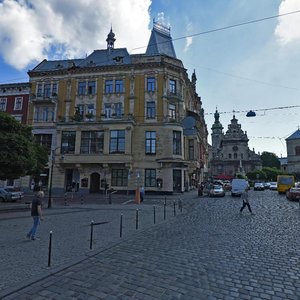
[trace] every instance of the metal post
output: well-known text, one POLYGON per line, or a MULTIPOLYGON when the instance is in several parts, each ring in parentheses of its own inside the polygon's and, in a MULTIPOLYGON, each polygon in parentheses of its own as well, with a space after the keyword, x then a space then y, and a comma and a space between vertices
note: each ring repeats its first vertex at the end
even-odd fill
POLYGON ((164 204, 164 221, 166 218, 166 204, 164 204))
POLYGON ((123 218, 123 214, 121 214, 120 219, 120 239, 122 236, 122 229, 123 225, 122 227, 123 220, 122 222, 123 218))
POLYGON ((154 219, 153 220, 155 225, 156 221, 156 215, 155 206, 153 206, 153 217, 154 219))
POLYGON ((51 153, 51 161, 50 178, 49 188, 48 199, 48 208, 51 208, 52 206, 52 187, 53 173, 55 154, 55 150, 52 150, 51 153))
POLYGON ((82 195, 81 193, 81 205, 85 204, 84 203, 83 193, 82 195))
POLYGON ((67 203, 67 191, 64 195, 64 204, 66 207, 67 203))
POLYGON ((137 208, 136 210, 136 230, 138 230, 138 222, 139 214, 138 216, 139 212, 137 208))
POLYGON ((48 256, 48 267, 52 266, 51 265, 51 261, 52 245, 52 231, 50 231, 49 236, 49 241, 48 256))
POLYGON ((178 208, 182 213, 182 203, 181 198, 179 198, 178 203, 178 208))
POLYGON ((174 216, 176 216, 176 202, 174 200, 174 206, 173 204, 174 208, 174 216))
POLYGON ((90 249, 92 249, 93 239, 93 230, 94 222, 92 219, 90 226, 91 224, 90 238, 90 249))
POLYGON ((166 197, 165 195, 164 204, 165 206, 166 204, 166 197))

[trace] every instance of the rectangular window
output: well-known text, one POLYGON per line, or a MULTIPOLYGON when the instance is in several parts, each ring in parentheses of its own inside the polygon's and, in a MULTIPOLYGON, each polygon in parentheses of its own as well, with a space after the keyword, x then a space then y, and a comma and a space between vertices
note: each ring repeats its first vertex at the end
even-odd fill
POLYGON ((296 156, 300 156, 300 146, 296 146, 295 149, 295 154, 296 156))
POLYGON ((156 132, 154 131, 146 131, 145 134, 145 153, 148 154, 156 154, 156 132))
POLYGON ((127 169, 112 169, 111 174, 111 185, 114 186, 127 186, 128 184, 128 173, 127 169))
POLYGON ((105 116, 105 118, 111 118, 112 116, 112 109, 111 104, 104 104, 105 116))
POLYGON ((43 84, 42 86, 42 84, 38 84, 37 87, 37 97, 42 97, 43 84))
POLYGON ((175 94, 176 94, 176 81, 172 79, 170 79, 169 82, 169 89, 170 93, 175 94))
POLYGON ((81 145, 80 152, 85 154, 96 153, 103 153, 104 139, 104 132, 102 131, 82 131, 81 136, 81 145))
POLYGON ((110 153, 125 153, 125 130, 111 130, 110 133, 110 153))
POLYGON ((105 83, 105 93, 113 93, 113 80, 106 80, 105 83))
POLYGON ((181 139, 181 132, 179 131, 173 131, 173 154, 176 155, 180 155, 182 154, 181 139))
POLYGON ((156 169, 145 169, 145 187, 156 187, 156 169))
POLYGON ((94 81, 89 81, 88 84, 88 95, 95 95, 96 93, 96 82, 94 81))
POLYGON ((123 112, 122 107, 122 103, 115 103, 114 106, 114 110, 115 116, 119 118, 121 117, 123 112))
POLYGON ((149 101, 145 104, 147 105, 146 108, 146 115, 147 119, 155 119, 156 115, 156 111, 155 102, 153 101, 149 101))
POLYGON ((36 134, 35 136, 34 134, 35 141, 40 145, 46 148, 46 150, 47 148, 49 155, 51 151, 52 139, 52 135, 50 134, 36 134))
POLYGON ((150 92, 150 91, 152 92, 156 90, 155 83, 155 78, 153 77, 148 77, 147 80, 147 91, 150 92))
POLYGON ((6 111, 7 103, 7 98, 0 98, 0 111, 6 111))
POLYGON ((194 140, 190 140, 192 139, 188 140, 188 146, 189 160, 193 160, 195 159, 194 154, 194 140))
POLYGON ((174 104, 169 104, 169 115, 170 119, 176 120, 176 105, 174 104))
POLYGON ((86 83, 85 81, 83 82, 78 82, 78 95, 85 95, 86 91, 86 83))
POLYGON ((76 132, 74 131, 64 131, 62 132, 61 147, 61 153, 74 153, 75 151, 75 146, 76 132))
POLYGON ((57 83, 53 83, 52 88, 52 96, 57 96, 58 90, 57 89, 57 85, 58 87, 57 83))
POLYGON ((115 83, 115 92, 118 93, 123 93, 123 80, 116 80, 115 83))
POLYGON ((44 97, 49 98, 51 95, 51 84, 45 84, 44 87, 44 97))
POLYGON ((16 97, 15 100, 14 106, 14 110, 22 110, 23 98, 24 97, 16 97))

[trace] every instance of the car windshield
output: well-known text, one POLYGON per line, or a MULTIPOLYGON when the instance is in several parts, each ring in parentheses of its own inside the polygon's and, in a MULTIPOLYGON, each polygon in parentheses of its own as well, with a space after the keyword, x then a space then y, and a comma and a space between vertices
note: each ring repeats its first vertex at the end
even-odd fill
POLYGON ((221 186, 217 185, 215 185, 214 188, 216 190, 221 190, 223 188, 221 186))

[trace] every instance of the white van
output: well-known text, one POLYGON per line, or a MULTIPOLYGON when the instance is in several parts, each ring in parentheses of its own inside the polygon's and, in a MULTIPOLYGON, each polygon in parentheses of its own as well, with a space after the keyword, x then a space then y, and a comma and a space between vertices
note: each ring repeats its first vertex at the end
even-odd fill
POLYGON ((240 197, 245 190, 248 189, 249 185, 247 180, 243 179, 233 179, 231 185, 232 185, 231 190, 231 196, 236 196, 240 197))

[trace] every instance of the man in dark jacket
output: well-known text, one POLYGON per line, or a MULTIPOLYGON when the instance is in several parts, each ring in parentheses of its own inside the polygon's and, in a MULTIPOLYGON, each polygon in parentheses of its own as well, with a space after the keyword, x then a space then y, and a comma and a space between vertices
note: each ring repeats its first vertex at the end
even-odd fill
POLYGON ((32 201, 31 206, 30 204, 31 210, 31 215, 33 219, 33 225, 26 237, 29 239, 34 240, 36 240, 36 234, 37 228, 40 223, 40 222, 42 219, 42 210, 41 206, 42 206, 41 200, 44 196, 44 192, 43 191, 39 191, 36 196, 32 201))

